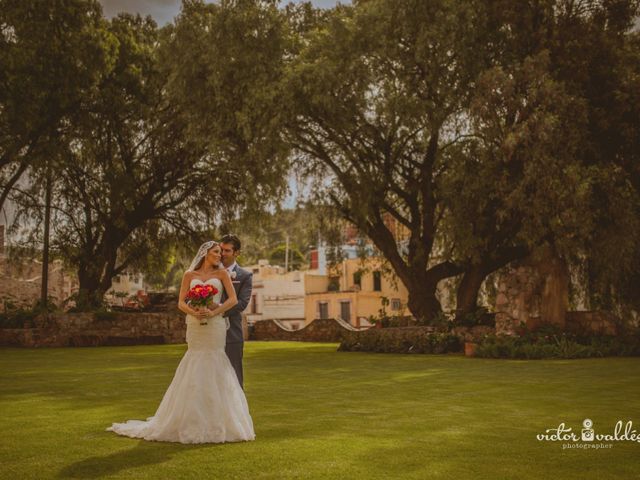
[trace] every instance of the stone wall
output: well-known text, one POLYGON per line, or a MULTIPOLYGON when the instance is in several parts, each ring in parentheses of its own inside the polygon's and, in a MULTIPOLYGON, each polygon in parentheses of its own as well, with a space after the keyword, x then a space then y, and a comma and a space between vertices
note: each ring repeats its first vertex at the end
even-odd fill
POLYGON ((566 327, 567 331, 578 334, 611 335, 618 335, 623 333, 619 321, 612 313, 603 311, 571 311, 567 312, 566 323, 566 327))
POLYGON ((183 313, 176 311, 157 313, 121 313, 113 314, 112 318, 99 320, 93 313, 67 313, 53 315, 46 319, 42 318, 36 320, 31 328, 15 329, 0 329, 0 346, 48 347, 94 346, 185 343, 186 328, 183 313))
MULTIPOLYGON (((15 305, 26 306, 31 306, 40 299, 41 287, 42 263, 36 259, 28 260, 13 261, 0 253, 0 301, 9 301, 15 305)), ((73 292, 77 291, 78 283, 74 275, 67 272, 61 260, 54 260, 49 266, 48 295, 53 298, 54 303, 59 304, 68 298, 73 292)))
POLYGON ((556 255, 550 248, 539 250, 534 256, 515 262, 504 268, 498 278, 497 295, 495 305, 496 330, 498 334, 514 335, 522 323, 530 327, 542 322, 554 325, 561 329, 565 328, 568 303, 569 273, 565 262, 556 255))
MULTIPOLYGON (((69 313, 53 315, 47 319, 37 319, 29 328, 15 329, 0 329, 0 346, 43 347, 99 346, 185 343, 186 330, 183 313, 177 311, 154 313, 114 313, 113 318, 100 320, 91 313, 69 313)), ((249 338, 253 340, 308 341, 317 342, 341 342, 345 337, 354 338, 362 333, 336 319, 316 319, 304 328, 299 330, 291 330, 276 320, 259 321, 255 323, 249 338)), ((617 319, 607 312, 567 312, 567 330, 580 334, 598 334, 615 335, 620 333, 617 319)), ((492 327, 458 327, 452 333, 464 341, 473 341, 493 331, 492 327)), ((426 333, 433 333, 433 327, 406 327, 397 329, 405 334, 426 333)), ((536 326, 533 320, 530 325, 536 326)))
POLYGON ((495 308, 496 333, 501 334, 514 335, 521 322, 527 324, 532 317, 539 317, 541 296, 539 275, 534 267, 527 265, 520 265, 516 267, 507 267, 498 280, 498 290, 495 308))
POLYGON ((296 330, 291 330, 276 320, 266 320, 255 322, 250 337, 251 340, 270 340, 293 341, 328 342, 340 342, 344 333, 350 331, 344 323, 334 319, 315 319, 302 329, 296 330))
MULTIPOLYGON (((48 319, 38 318, 27 328, 15 329, 0 329, 0 346, 47 347, 102 346, 185 343, 186 326, 184 322, 184 314, 176 310, 171 312, 155 313, 137 313, 119 312, 110 314, 108 319, 99 319, 92 313, 68 313, 51 315, 48 319)), ((295 330, 289 329, 276 320, 268 320, 256 322, 252 330, 250 340, 280 340, 326 342, 340 342, 343 332, 350 331, 350 326, 339 320, 329 319, 322 320, 317 319, 303 329, 295 330)))

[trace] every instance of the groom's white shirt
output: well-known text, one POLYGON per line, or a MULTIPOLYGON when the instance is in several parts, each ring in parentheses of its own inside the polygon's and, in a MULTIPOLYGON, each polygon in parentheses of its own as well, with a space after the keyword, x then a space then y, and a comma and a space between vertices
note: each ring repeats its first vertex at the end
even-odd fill
POLYGON ((236 266, 237 266, 237 262, 235 260, 233 264, 232 264, 228 267, 226 267, 226 269, 229 273, 233 272, 236 266))

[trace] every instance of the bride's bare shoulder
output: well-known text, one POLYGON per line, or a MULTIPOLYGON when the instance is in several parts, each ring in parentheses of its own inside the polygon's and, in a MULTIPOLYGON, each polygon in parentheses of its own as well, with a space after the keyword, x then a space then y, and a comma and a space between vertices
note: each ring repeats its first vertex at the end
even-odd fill
POLYGON ((220 269, 217 273, 218 278, 223 279, 227 277, 229 277, 229 273, 226 269, 222 268, 224 269, 220 269))
POLYGON ((183 279, 190 280, 196 276, 195 272, 193 271, 185 271, 183 275, 183 279))

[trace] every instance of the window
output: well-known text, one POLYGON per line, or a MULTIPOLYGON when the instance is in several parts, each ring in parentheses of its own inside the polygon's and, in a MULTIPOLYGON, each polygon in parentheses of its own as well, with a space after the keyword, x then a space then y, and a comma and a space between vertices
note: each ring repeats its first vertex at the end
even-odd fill
POLYGON ((379 271, 374 271, 373 274, 373 290, 376 291, 380 291, 382 290, 381 285, 381 272, 379 271))
POLYGON ((396 311, 400 310, 401 308, 401 300, 397 298, 392 298, 390 304, 391 310, 396 311))
POLYGON ((358 271, 353 274, 353 282, 355 286, 361 287, 362 273, 363 272, 358 271))
POLYGON ((327 319, 329 318, 328 311, 328 302, 318 302, 318 318, 321 319, 327 319))
POLYGON ((331 276, 333 277, 329 277, 328 288, 327 286, 328 291, 339 291, 340 289, 340 277, 336 276, 331 276))
POLYGON ((340 301, 340 316, 344 321, 349 322, 350 322, 351 317, 350 313, 350 308, 351 302, 348 300, 344 301, 340 301))
POLYGON ((256 314, 258 313, 257 304, 257 294, 253 294, 251 298, 251 312, 252 314, 256 314))

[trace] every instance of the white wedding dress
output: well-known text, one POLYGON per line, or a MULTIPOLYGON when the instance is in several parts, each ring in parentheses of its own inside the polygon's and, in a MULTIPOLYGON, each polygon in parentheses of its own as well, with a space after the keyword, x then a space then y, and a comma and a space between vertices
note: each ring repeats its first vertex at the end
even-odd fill
MULTIPOLYGON (((201 325, 199 319, 186 315, 187 326, 186 337, 188 349, 178 366, 173 379, 164 396, 154 416, 145 421, 131 420, 124 423, 115 423, 107 429, 121 435, 149 440, 188 443, 215 443, 254 440, 255 434, 246 398, 231 364, 225 352, 227 321, 221 315, 207 319, 207 325, 201 325)), ((213 300, 219 304, 223 289, 222 282, 215 277, 204 282, 198 279, 191 280, 190 288, 199 283, 210 283, 219 289, 213 300)))

